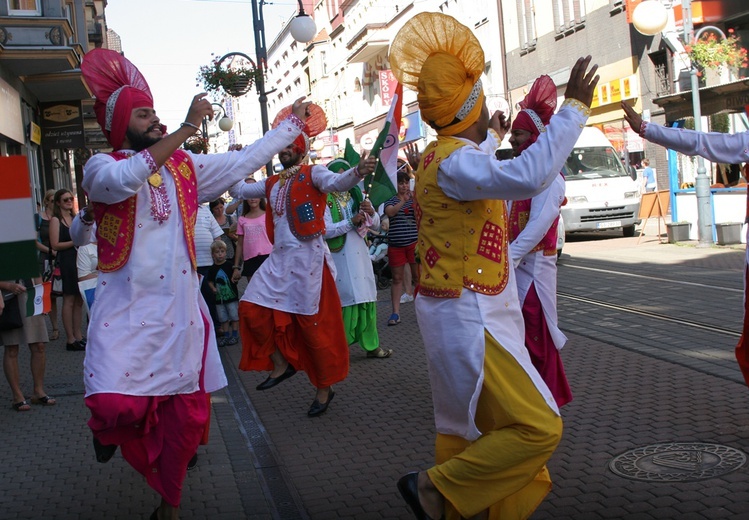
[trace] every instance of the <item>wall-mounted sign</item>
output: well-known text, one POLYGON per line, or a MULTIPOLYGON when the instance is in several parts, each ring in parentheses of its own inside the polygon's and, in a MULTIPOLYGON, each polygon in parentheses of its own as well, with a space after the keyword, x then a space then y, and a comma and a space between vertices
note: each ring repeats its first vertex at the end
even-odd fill
POLYGON ((41 122, 42 130, 42 140, 45 149, 64 149, 81 148, 85 146, 83 122, 83 114, 80 100, 63 102, 47 103, 40 103, 42 118, 41 122))
POLYGON ((41 127, 33 122, 29 122, 29 140, 33 143, 39 145, 41 144, 41 140, 42 136, 41 127))

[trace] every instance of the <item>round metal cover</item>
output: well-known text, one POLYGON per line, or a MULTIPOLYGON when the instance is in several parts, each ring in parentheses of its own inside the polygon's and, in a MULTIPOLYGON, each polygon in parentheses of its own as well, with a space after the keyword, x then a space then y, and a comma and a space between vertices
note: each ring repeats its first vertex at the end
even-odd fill
POLYGON ((660 482, 679 482, 703 480, 712 478, 735 471, 746 463, 746 454, 736 449, 722 445, 699 443, 663 443, 637 448, 619 455, 609 463, 609 468, 618 475, 629 479, 660 482))

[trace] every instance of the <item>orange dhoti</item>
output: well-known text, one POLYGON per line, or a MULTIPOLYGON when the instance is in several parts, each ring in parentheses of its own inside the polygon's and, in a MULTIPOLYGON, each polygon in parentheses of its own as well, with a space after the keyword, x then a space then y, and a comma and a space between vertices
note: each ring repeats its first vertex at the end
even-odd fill
POLYGON ((282 353, 286 360, 297 369, 306 372, 312 384, 317 388, 325 388, 341 381, 347 376, 349 364, 349 349, 342 318, 341 306, 334 280, 328 268, 324 267, 322 275, 322 285, 318 313, 313 315, 299 315, 265 307, 246 301, 241 301, 239 306, 240 324, 240 333, 243 349, 239 369, 247 371, 269 371, 274 368, 270 356, 277 348, 282 353))

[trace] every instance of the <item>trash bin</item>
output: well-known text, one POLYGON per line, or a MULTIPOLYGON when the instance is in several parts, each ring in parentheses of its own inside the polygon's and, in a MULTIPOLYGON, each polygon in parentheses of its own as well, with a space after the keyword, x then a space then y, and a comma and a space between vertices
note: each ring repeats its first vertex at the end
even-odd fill
POLYGON ((740 238, 742 223, 738 222, 731 222, 727 223, 722 223, 716 224, 717 243, 720 245, 727 245, 740 243, 740 238))
POLYGON ((691 223, 687 222, 673 222, 666 224, 667 230, 668 243, 672 244, 677 242, 688 241, 689 237, 691 223))

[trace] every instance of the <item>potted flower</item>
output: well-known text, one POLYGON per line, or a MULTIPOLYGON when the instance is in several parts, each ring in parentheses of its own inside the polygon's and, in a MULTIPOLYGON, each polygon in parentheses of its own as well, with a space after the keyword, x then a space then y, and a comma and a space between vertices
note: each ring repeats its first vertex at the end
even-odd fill
POLYGON ((233 54, 228 54, 221 58, 217 57, 208 65, 201 66, 197 76, 198 86, 202 86, 207 92, 217 92, 222 89, 231 96, 238 97, 247 93, 252 87, 258 76, 261 72, 251 60, 247 65, 246 60, 230 61, 230 66, 225 66, 224 63, 233 54))
POLYGON ((192 152, 196 154, 208 154, 208 145, 209 147, 208 139, 199 134, 197 134, 188 138, 183 145, 185 149, 192 152))
POLYGON ((724 66, 730 69, 745 68, 749 63, 747 59, 747 50, 742 48, 738 37, 734 33, 734 29, 728 29, 729 36, 725 38, 720 39, 713 33, 709 33, 690 45, 686 45, 685 49, 691 60, 704 69, 712 69, 719 72, 724 66))

